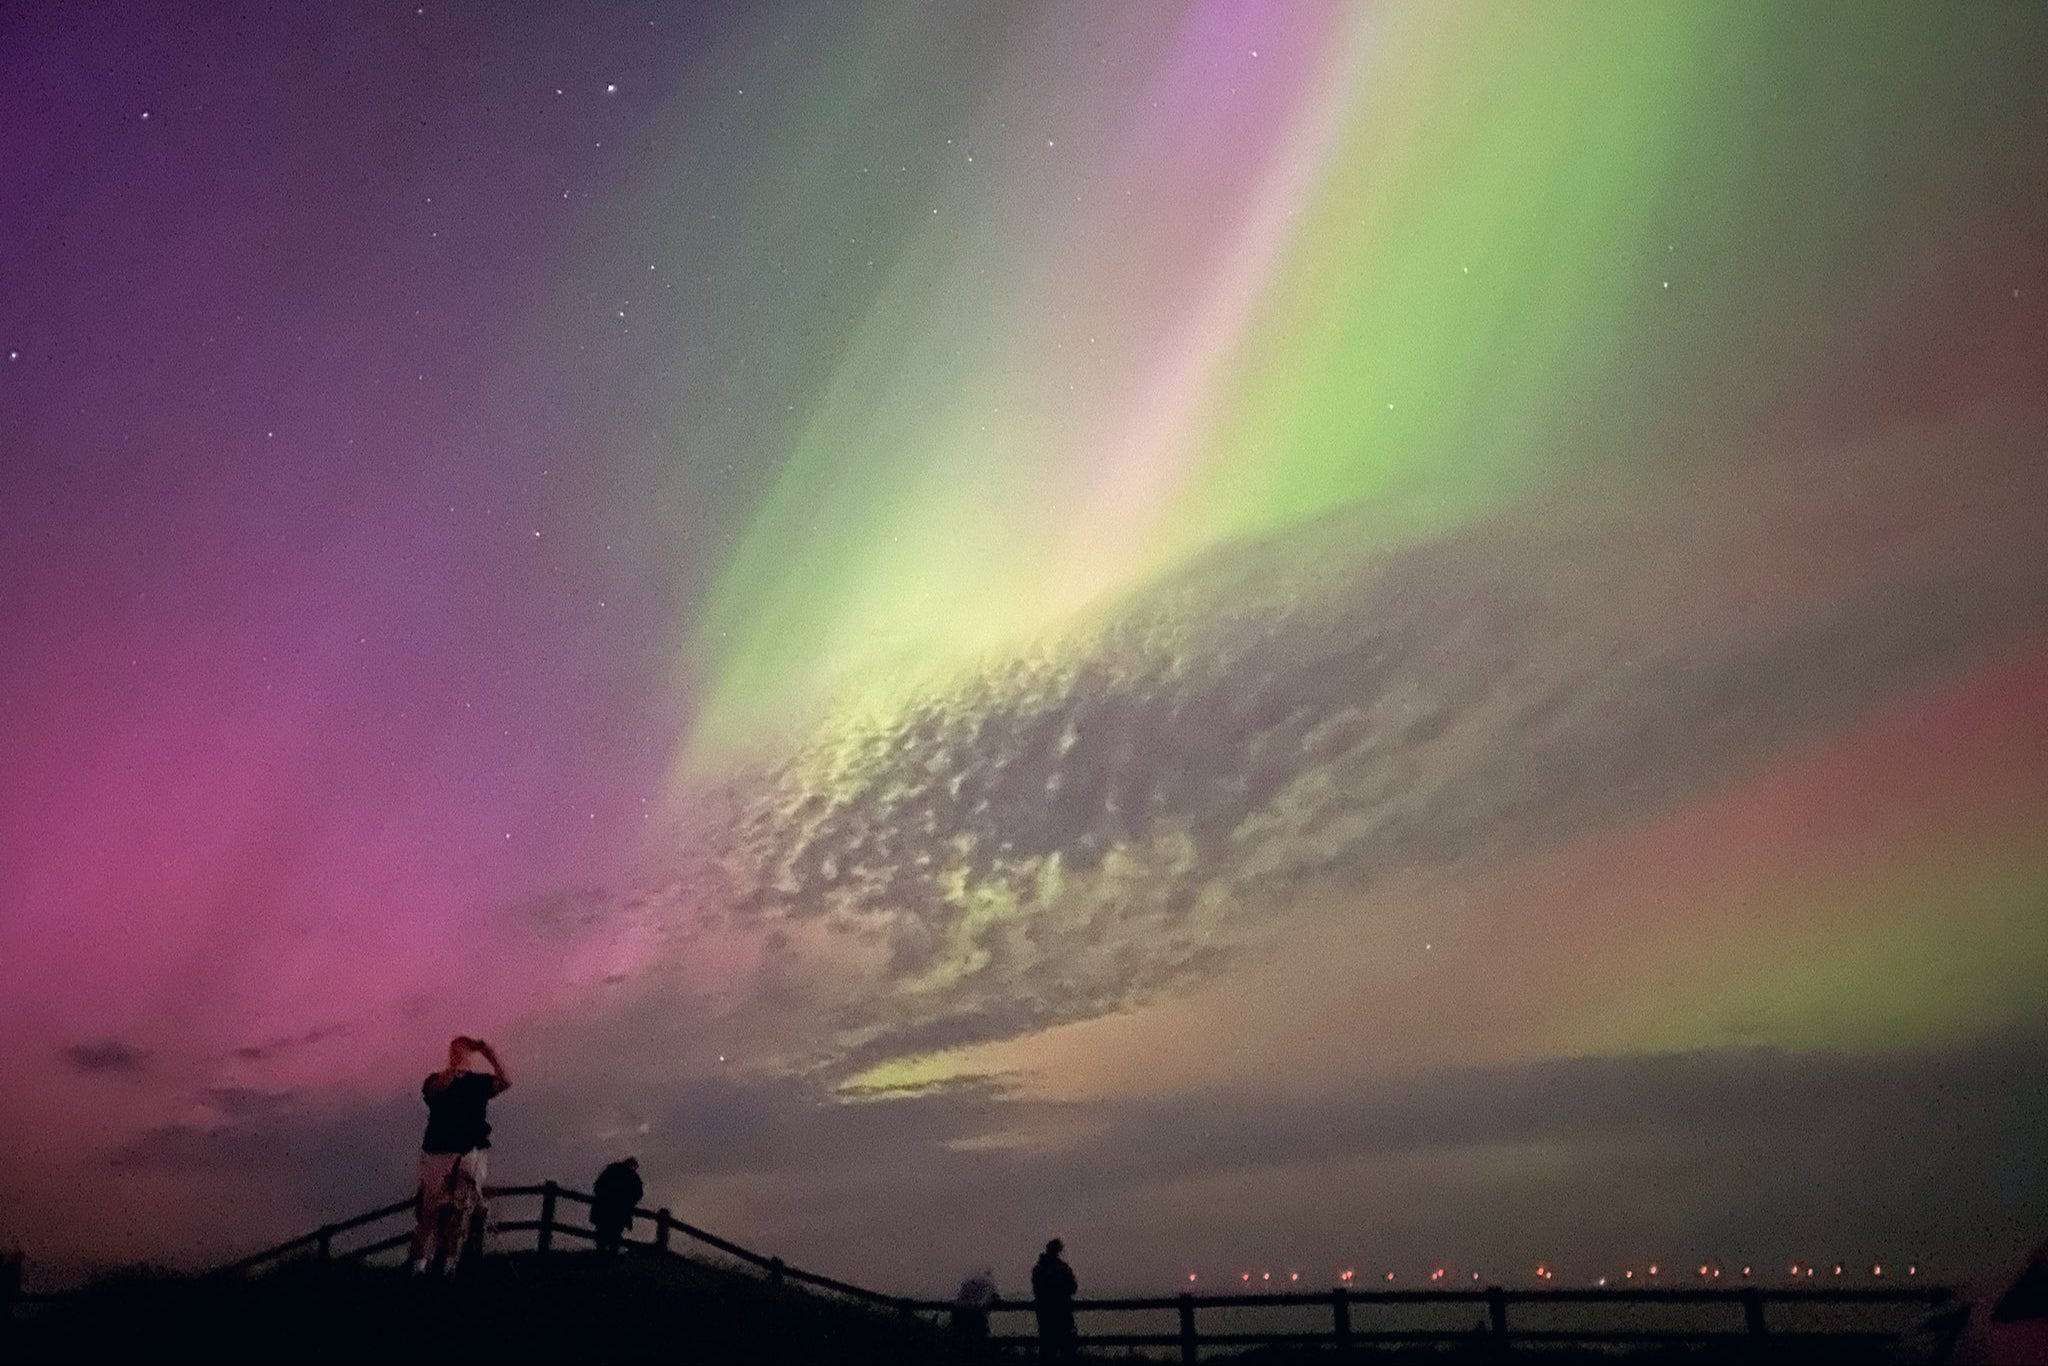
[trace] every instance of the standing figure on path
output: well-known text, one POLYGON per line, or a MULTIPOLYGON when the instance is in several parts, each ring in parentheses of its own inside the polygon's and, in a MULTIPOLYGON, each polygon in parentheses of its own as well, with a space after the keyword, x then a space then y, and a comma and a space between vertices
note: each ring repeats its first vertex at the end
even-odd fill
POLYGON ((15 1305, 20 1296, 23 1279, 24 1255, 18 1247, 10 1247, 0 1253, 0 1359, 12 1359, 5 1348, 13 1328, 15 1305))
POLYGON ((457 1268, 472 1221, 482 1214, 490 1129, 486 1116, 487 1103, 510 1086, 502 1063, 488 1042, 459 1035, 449 1043, 446 1067, 423 1080, 421 1092, 430 1112, 419 1163, 418 1218, 411 1248, 410 1267, 415 1275, 432 1271, 451 1276, 457 1268), (486 1074, 469 1070, 474 1057, 481 1057, 491 1070, 486 1074))
POLYGON ((984 1340, 989 1336, 990 1308, 997 1298, 993 1269, 985 1269, 963 1280, 957 1291, 951 1313, 951 1324, 953 1331, 969 1338, 984 1340))
POLYGON ((620 1250, 624 1234, 632 1225, 635 1209, 643 1195, 644 1187, 638 1172, 637 1158, 631 1156, 604 1167, 594 1183, 591 1216, 597 1250, 602 1253, 614 1253, 620 1250))
POLYGON ((1078 1346, 1073 1304, 1078 1291, 1078 1283, 1072 1270, 1062 1258, 1063 1241, 1055 1238, 1049 1241, 1033 1267, 1031 1278, 1038 1335, 1040 1360, 1044 1362, 1064 1362, 1078 1360, 1078 1346))

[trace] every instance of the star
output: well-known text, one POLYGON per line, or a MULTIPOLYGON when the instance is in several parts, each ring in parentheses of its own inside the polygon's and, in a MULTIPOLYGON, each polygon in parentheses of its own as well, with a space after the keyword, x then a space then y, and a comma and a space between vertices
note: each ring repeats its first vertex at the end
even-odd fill
POLYGON ((616 83, 608 83, 605 88, 606 95, 613 95, 617 93, 618 87, 616 83))

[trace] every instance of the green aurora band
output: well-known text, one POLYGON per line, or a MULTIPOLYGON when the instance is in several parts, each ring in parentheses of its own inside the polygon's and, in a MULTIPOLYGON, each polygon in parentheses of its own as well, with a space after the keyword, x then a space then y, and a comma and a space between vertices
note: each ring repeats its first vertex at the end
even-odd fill
MULTIPOLYGON (((1816 329, 1849 347, 1876 304, 1820 296, 1840 271, 1882 271, 1894 217, 1939 174, 1940 148, 1979 134, 1965 96, 1972 67, 1999 60, 1994 34, 1929 6, 1840 30, 1837 11, 1809 6, 1276 6, 1254 27, 1228 5, 1190 11, 1177 26, 1069 12, 1014 54, 928 189, 932 211, 898 243, 883 283, 813 394, 777 476, 698 616, 685 667, 706 689, 682 771, 702 770, 786 731, 831 697, 887 707, 910 687, 1047 633, 1228 539, 1276 533, 1334 507, 1381 499, 1391 539, 1482 515, 1560 474, 1602 461, 1636 469, 1700 454, 1702 428, 1724 432, 1776 402, 1784 369, 1848 366, 1804 350, 1816 329), (988 191, 970 149, 1038 140, 1023 101, 1049 86, 1071 98, 1088 135, 1111 145, 1106 167, 1061 169, 1058 146, 988 191), (1149 80, 1090 78, 1071 55, 1096 40, 1122 43, 1149 80), (1236 124, 1217 67, 1232 60, 1261 88, 1253 115, 1236 124)), ((833 149, 837 106, 883 39, 872 34, 818 78, 817 107, 789 131, 791 143, 833 149)))

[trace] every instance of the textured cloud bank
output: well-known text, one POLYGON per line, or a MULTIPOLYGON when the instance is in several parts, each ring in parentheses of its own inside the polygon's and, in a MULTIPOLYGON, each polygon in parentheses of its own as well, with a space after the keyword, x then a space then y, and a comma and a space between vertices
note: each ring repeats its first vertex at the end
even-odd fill
POLYGON ((1228 547, 1072 640, 906 701, 897 713, 829 719, 807 746, 773 771, 737 783, 710 882, 737 922, 772 934, 778 952, 833 965, 817 1059, 836 1072, 1114 1012, 1220 970, 1287 925, 1291 908, 1328 891, 1369 891, 1393 876, 1495 862, 1658 811, 1736 777, 1769 756, 1828 738, 1885 697, 1955 673, 2048 619, 2048 487, 2035 434, 1989 424, 1934 433, 1920 476, 1902 474, 1880 451, 1832 452, 1748 481, 1743 499, 1705 479, 1688 494, 1587 517, 1562 494, 1484 524, 1387 552, 1368 512, 1331 518, 1281 540, 1228 547))

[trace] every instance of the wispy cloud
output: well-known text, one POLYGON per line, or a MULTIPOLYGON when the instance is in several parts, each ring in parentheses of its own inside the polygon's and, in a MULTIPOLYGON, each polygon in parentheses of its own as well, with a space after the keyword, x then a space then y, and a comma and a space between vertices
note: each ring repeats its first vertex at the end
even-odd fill
POLYGON ((63 1056, 68 1068, 80 1073, 137 1075, 148 1070, 151 1055, 149 1050, 119 1039, 110 1038, 73 1044, 63 1049, 63 1056))

